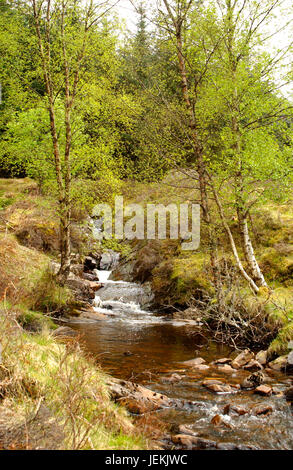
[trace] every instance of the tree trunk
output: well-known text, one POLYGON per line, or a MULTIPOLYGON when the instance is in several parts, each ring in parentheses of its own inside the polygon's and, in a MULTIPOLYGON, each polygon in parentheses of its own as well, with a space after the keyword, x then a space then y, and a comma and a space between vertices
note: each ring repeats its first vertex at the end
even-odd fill
POLYGON ((212 188, 214 196, 219 212, 222 222, 228 236, 233 253, 238 268, 240 272, 243 277, 249 284, 255 294, 259 293, 259 288, 254 281, 245 270, 239 257, 238 251, 231 231, 229 226, 226 220, 221 202, 219 198, 216 190, 212 184, 212 188))
POLYGON ((252 276, 255 282, 260 286, 267 287, 267 284, 255 256, 253 247, 249 233, 247 218, 242 216, 238 213, 240 229, 242 240, 242 244, 245 257, 252 276))
POLYGON ((164 0, 164 2, 170 18, 173 24, 176 41, 178 63, 181 80, 183 101, 184 101, 189 117, 189 126, 191 133, 191 139, 196 162, 200 194, 201 206, 203 218, 207 226, 208 234, 210 259, 215 285, 218 283, 218 276, 216 258, 216 245, 214 237, 214 232, 211 224, 210 209, 208 196, 206 166, 203 157, 203 151, 201 143, 198 137, 196 117, 194 113, 194 108, 190 97, 190 93, 187 75, 186 64, 183 49, 182 30, 185 17, 192 2, 185 6, 182 11, 181 16, 176 17, 174 16, 167 0, 164 0))
POLYGON ((58 274, 59 281, 63 286, 66 281, 68 277, 70 270, 70 254, 71 250, 70 241, 70 229, 71 211, 70 206, 67 201, 60 203, 60 209, 61 213, 60 216, 60 243, 61 265, 58 274))

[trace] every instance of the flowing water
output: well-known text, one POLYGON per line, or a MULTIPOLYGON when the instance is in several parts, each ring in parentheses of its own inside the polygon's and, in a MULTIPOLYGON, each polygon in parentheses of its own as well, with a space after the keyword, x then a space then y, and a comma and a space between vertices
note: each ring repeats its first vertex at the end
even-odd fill
MULTIPOLYGON (((146 291, 139 284, 107 280, 98 292, 95 300, 96 310, 103 317, 97 321, 74 321, 71 326, 82 333, 86 349, 94 355, 105 370, 115 377, 132 380, 171 397, 195 401, 199 404, 187 409, 166 409, 156 412, 159 417, 172 425, 186 424, 201 437, 212 439, 217 442, 250 445, 262 449, 293 449, 293 423, 292 410, 283 397, 274 396, 267 398, 258 396, 252 392, 242 391, 232 395, 225 394, 217 395, 202 387, 202 380, 208 378, 223 378, 230 383, 240 383, 248 373, 242 371, 228 374, 220 373, 216 367, 212 367, 207 371, 202 372, 188 369, 182 362, 197 357, 202 357, 208 362, 231 355, 233 351, 226 346, 217 343, 206 338, 197 324, 190 321, 172 320, 167 316, 158 315, 148 310, 152 298, 151 293, 146 291), (251 413, 240 416, 236 413, 224 414, 224 408, 227 404, 249 409, 251 413), (273 412, 268 415, 255 416, 254 410, 265 404, 273 408, 273 412), (176 383, 172 383, 167 379, 175 372, 181 375, 182 379, 176 383), (210 422, 215 415, 219 415, 222 421, 221 425, 216 426, 210 422)), ((281 391, 288 386, 289 378, 279 373, 271 377, 274 388, 281 391)), ((100 271, 101 280, 106 281, 108 275, 100 271)))

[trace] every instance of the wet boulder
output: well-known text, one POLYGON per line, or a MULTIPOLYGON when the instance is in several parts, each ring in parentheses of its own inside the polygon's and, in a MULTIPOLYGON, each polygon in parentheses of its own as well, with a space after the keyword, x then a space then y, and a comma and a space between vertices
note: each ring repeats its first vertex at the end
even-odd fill
POLYGON ((241 384, 241 388, 244 389, 253 389, 259 386, 264 382, 265 378, 264 374, 260 371, 256 372, 255 372, 244 379, 241 384))
POLYGON ((197 433, 195 432, 189 427, 191 425, 179 425, 178 428, 178 434, 182 434, 186 435, 197 436, 197 433))
POLYGON ((214 416, 211 421, 211 424, 215 425, 213 426, 218 426, 222 424, 222 417, 218 414, 214 416))
POLYGON ((84 268, 85 272, 90 271, 94 271, 92 270, 97 269, 97 261, 93 258, 89 256, 86 256, 84 260, 84 268))
POLYGON ((176 373, 173 374, 169 377, 163 377, 162 380, 163 382, 172 383, 176 383, 180 382, 182 378, 183 377, 176 373))
POLYGON ((270 396, 272 393, 272 387, 271 387, 267 385, 261 385, 256 388, 254 393, 264 396, 270 396))
POLYGON ((254 353, 253 353, 246 349, 247 350, 242 351, 231 363, 231 366, 236 369, 240 369, 241 368, 251 361, 253 358, 254 360, 254 353))
POLYGON ((206 362, 203 358, 199 357, 200 358, 196 358, 189 360, 185 361, 181 364, 184 364, 185 366, 194 368, 194 367, 205 364, 206 362))
POLYGON ((217 443, 217 449, 220 450, 258 450, 258 448, 254 446, 251 445, 237 444, 227 442, 217 443))
POLYGON ((148 308, 152 303, 154 296, 149 285, 142 286, 138 284, 125 282, 117 285, 107 284, 99 290, 99 296, 102 302, 107 301, 118 301, 126 303, 134 302, 136 304, 141 306, 141 308, 148 308))
POLYGON ((116 267, 119 261, 120 255, 120 254, 112 250, 107 250, 109 251, 104 252, 101 257, 99 266, 100 270, 111 270, 116 267))
POLYGON ((284 395, 287 401, 293 403, 293 387, 291 387, 287 390, 286 391, 284 395))
POLYGON ((252 372, 256 372, 263 369, 263 366, 256 360, 252 359, 252 360, 248 362, 244 367, 243 365, 243 369, 252 372))
POLYGON ((202 385, 209 390, 216 393, 234 393, 240 389, 237 385, 231 385, 218 380, 208 380, 208 379, 204 381, 203 380, 202 385))
POLYGON ((97 278, 95 274, 86 273, 82 273, 82 276, 81 277, 86 280, 91 281, 95 281, 97 278))
POLYGON ((76 297, 78 300, 87 301, 91 300, 95 298, 95 292, 92 288, 91 282, 77 277, 72 274, 66 281, 66 285, 75 292, 76 297))
POLYGON ((218 365, 224 365, 229 364, 233 361, 232 360, 231 358, 221 358, 216 360, 211 364, 218 365))
POLYGON ((255 358, 258 363, 262 365, 265 365, 267 363, 268 355, 267 351, 266 350, 262 350, 257 353, 255 358))
POLYGON ((160 250, 160 244, 158 240, 153 240, 155 241, 150 241, 143 247, 138 251, 136 258, 137 258, 134 264, 133 269, 133 279, 140 282, 145 282, 151 279, 153 269, 160 264, 162 260, 162 256, 160 250))
POLYGON ((234 450, 238 450, 238 448, 236 444, 227 442, 217 443, 217 449, 220 450, 228 450, 226 451, 234 450))
POLYGON ((189 403, 184 400, 174 399, 160 393, 155 392, 147 388, 132 382, 118 379, 111 377, 107 377, 106 383, 109 389, 112 399, 119 403, 123 404, 130 412, 134 412, 137 414, 159 410, 159 409, 172 407, 181 408, 189 403))
POLYGON ((199 365, 195 365, 191 368, 194 370, 203 371, 205 371, 209 370, 210 366, 205 364, 197 364, 199 365))
POLYGON ((191 450, 202 449, 211 449, 216 448, 217 444, 215 441, 210 440, 195 436, 180 434, 178 434, 171 437, 172 442, 177 445, 184 448, 191 450))
POLYGON ((221 372, 227 373, 231 373, 235 372, 235 368, 234 370, 229 364, 225 364, 221 365, 218 365, 218 370, 221 372))
POLYGON ((288 364, 288 355, 284 355, 286 356, 281 356, 276 359, 268 364, 270 368, 276 371, 280 371, 285 370, 288 364))
POLYGON ((264 405, 253 407, 251 411, 251 414, 257 416, 266 416, 272 413, 274 410, 272 406, 267 404, 264 404, 264 405))
POLYGON ((223 412, 223 414, 232 414, 236 415, 241 416, 245 415, 249 413, 249 411, 247 408, 238 406, 239 405, 228 404, 224 407, 223 412))

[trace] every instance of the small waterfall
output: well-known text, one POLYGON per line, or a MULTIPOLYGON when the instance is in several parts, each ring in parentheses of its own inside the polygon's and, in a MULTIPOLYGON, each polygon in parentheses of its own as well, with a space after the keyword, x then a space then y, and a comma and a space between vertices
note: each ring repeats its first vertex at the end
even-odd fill
POLYGON ((116 319, 120 321, 130 322, 134 325, 142 324, 149 325, 167 322, 179 327, 188 324, 196 324, 196 321, 188 320, 176 321, 169 317, 158 315, 148 310, 150 309, 154 296, 149 286, 139 284, 132 282, 108 280, 112 272, 109 270, 94 270, 93 272, 98 278, 102 286, 98 291, 95 297, 93 304, 96 311, 105 315, 110 319, 116 319))
POLYGON ((104 283, 106 283, 108 280, 112 272, 113 271, 99 270, 95 270, 95 274, 97 275, 99 282, 104 283))

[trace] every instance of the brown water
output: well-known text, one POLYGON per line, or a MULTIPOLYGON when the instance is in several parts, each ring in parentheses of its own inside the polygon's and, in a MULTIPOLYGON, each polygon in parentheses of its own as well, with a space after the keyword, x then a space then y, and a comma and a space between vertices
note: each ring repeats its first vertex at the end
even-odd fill
MULTIPOLYGON (((211 367, 208 372, 201 372, 188 370, 182 362, 199 356, 210 362, 218 358, 230 356, 234 352, 226 346, 216 343, 203 336, 200 328, 195 325, 179 321, 173 321, 142 310, 134 303, 137 299, 138 291, 132 301, 126 294, 135 290, 135 284, 113 284, 106 289, 99 291, 102 302, 97 310, 106 316, 99 321, 75 322, 70 325, 82 333, 84 347, 94 355, 105 370, 115 377, 132 380, 145 385, 155 391, 163 393, 171 397, 185 399, 198 403, 185 409, 165 409, 157 412, 159 417, 171 424, 189 424, 198 435, 218 442, 250 445, 262 449, 293 449, 293 419, 291 409, 283 397, 273 396, 268 398, 260 397, 251 392, 242 391, 232 395, 216 395, 202 387, 202 379, 209 377, 219 377, 230 383, 239 383, 248 374, 242 371, 231 374, 219 373, 216 367, 211 367), (255 416, 251 413, 241 416, 234 414, 224 415, 223 411, 226 404, 234 405, 251 410, 262 405, 270 405, 274 411, 267 416, 255 416), (177 383, 168 383, 168 376, 177 371, 183 378, 177 383), (210 422, 215 415, 220 415, 223 423, 217 427, 210 422), (116 300, 112 300, 116 293, 116 300)), ((289 377, 275 374, 271 377, 274 388, 281 391, 288 386, 289 377)))

